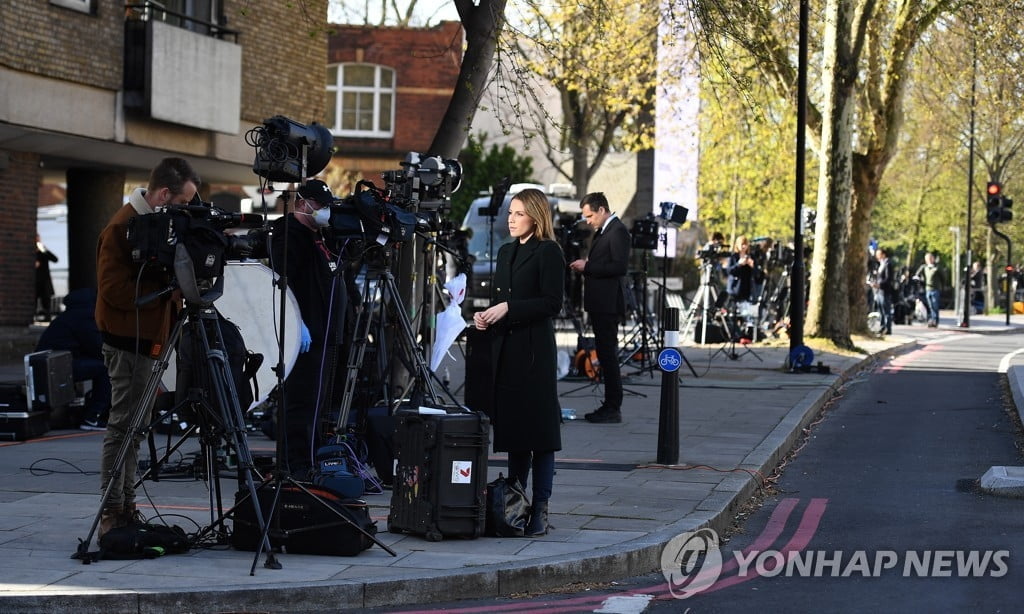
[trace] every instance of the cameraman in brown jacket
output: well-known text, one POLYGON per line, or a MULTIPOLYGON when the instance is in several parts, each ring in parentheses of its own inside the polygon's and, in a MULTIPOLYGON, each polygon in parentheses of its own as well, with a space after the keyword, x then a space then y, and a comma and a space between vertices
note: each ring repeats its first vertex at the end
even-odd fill
POLYGON ((140 435, 135 434, 133 445, 129 445, 122 467, 114 467, 119 451, 129 435, 134 411, 152 412, 152 408, 136 408, 143 398, 148 379, 167 339, 181 303, 178 292, 168 292, 143 305, 136 305, 137 299, 167 289, 171 278, 163 268, 134 262, 127 236, 129 221, 136 216, 154 213, 157 208, 187 205, 198 192, 200 177, 183 158, 165 158, 152 170, 147 189, 138 188, 132 192, 127 203, 116 212, 100 235, 97 250, 97 269, 98 295, 95 313, 96 322, 103 338, 102 352, 111 380, 111 407, 101 455, 101 494, 111 487, 101 515, 98 538, 114 527, 125 526, 136 518, 134 485, 137 471, 140 435))

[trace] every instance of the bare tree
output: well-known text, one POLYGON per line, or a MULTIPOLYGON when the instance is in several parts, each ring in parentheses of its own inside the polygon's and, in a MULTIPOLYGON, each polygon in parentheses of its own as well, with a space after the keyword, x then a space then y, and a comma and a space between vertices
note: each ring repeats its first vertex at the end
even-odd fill
POLYGON ((493 65, 499 37, 505 24, 505 7, 508 0, 479 0, 477 4, 470 0, 453 0, 465 30, 466 44, 457 85, 443 119, 430 148, 431 153, 449 157, 456 157, 466 140, 474 116, 484 92, 493 65))

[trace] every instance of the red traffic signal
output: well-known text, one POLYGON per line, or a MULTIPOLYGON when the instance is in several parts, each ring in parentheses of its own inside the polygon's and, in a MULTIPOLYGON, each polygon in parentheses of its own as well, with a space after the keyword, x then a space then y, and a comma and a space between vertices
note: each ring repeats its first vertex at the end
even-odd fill
POLYGON ((987 199, 986 204, 989 211, 989 216, 992 217, 992 211, 1001 207, 1002 205, 1002 187, 1000 183, 996 182, 987 182, 987 199))
POLYGON ((1002 187, 1000 182, 988 182, 986 187, 987 197, 986 203, 987 209, 987 213, 986 218, 989 223, 998 223, 1012 220, 1012 213, 1011 209, 1013 201, 1002 194, 1002 187))

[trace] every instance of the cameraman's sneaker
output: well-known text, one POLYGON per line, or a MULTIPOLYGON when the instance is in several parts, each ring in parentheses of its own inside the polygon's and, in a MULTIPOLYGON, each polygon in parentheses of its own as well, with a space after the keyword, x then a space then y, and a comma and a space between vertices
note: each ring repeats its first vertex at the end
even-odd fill
POLYGON ((96 420, 84 419, 80 425, 78 429, 85 431, 105 431, 107 427, 106 422, 101 420, 96 420))

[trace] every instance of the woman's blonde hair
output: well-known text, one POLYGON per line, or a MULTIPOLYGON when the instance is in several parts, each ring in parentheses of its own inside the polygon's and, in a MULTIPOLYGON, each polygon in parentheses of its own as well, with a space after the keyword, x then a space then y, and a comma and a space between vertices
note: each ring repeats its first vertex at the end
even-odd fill
POLYGON ((519 191, 512 199, 522 202, 526 213, 536 225, 534 233, 537 238, 543 240, 554 240, 554 234, 551 208, 547 197, 541 190, 530 188, 519 191))

